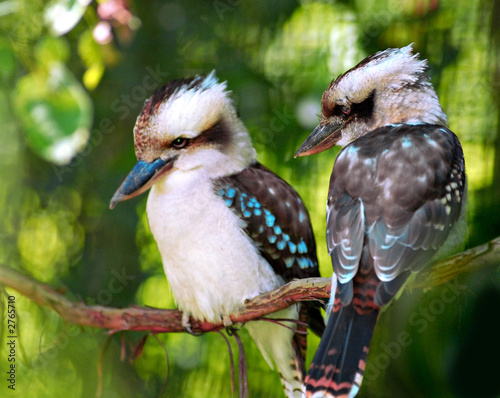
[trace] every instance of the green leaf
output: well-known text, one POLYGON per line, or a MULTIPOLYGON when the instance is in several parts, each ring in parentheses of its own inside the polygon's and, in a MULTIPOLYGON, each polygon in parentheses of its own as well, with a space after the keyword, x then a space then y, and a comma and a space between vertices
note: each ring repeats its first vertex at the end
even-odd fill
POLYGON ((54 62, 65 62, 69 59, 70 51, 69 46, 67 42, 64 38, 58 38, 47 36, 40 40, 37 44, 35 50, 35 55, 39 65, 49 65, 54 62))
POLYGON ((14 94, 14 103, 17 114, 23 125, 28 143, 35 152, 48 161, 61 165, 69 163, 74 156, 84 148, 89 138, 93 112, 92 103, 86 92, 79 83, 63 64, 54 62, 48 68, 48 73, 41 69, 20 79, 14 94))

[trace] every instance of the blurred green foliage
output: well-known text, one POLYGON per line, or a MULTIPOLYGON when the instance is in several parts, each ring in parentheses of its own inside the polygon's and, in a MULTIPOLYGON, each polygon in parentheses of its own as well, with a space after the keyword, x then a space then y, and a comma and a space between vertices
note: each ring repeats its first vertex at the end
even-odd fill
MULTIPOLYGON (((322 92, 333 78, 377 50, 410 44, 429 61, 432 78, 453 129, 463 142, 469 179, 470 247, 500 235, 500 90, 500 1, 452 0, 261 1, 120 1, 11 0, 0 2, 0 262, 24 271, 39 280, 68 289, 78 301, 113 306, 147 305, 164 308, 175 307, 145 215, 145 196, 119 205, 112 213, 107 209, 110 197, 134 163, 132 128, 145 98, 169 79, 217 70, 219 78, 228 81, 242 118, 251 133, 261 161, 294 185, 309 207, 316 235, 322 275, 332 274, 325 243, 325 202, 330 172, 337 149, 313 157, 293 160, 295 150, 316 124, 322 92)), ((53 311, 38 307, 14 291, 6 289, 16 300, 19 339, 16 391, 7 391, 7 380, 0 382, 1 396, 130 397, 140 396, 231 397, 229 354, 221 336, 161 335, 147 340, 142 356, 132 362, 120 359, 123 345, 129 353, 143 334, 129 333, 108 337, 104 331, 64 324, 53 311)), ((499 349, 492 326, 500 303, 500 269, 484 271, 430 291, 406 292, 383 313, 371 349, 361 397, 500 397, 500 389, 495 379, 499 349)), ((270 370, 243 330, 251 397, 278 397, 282 395, 278 375, 270 370)), ((4 320, 1 327, 0 372, 7 371, 4 320)), ((312 357, 319 340, 311 335, 308 362, 312 357)))

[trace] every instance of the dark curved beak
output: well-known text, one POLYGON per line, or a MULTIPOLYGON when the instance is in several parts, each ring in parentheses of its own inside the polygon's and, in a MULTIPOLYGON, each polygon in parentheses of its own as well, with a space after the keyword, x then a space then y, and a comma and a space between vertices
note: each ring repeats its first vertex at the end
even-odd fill
POLYGON ((174 162, 177 158, 177 156, 166 160, 159 158, 150 163, 140 160, 136 164, 123 182, 113 196, 110 203, 110 209, 113 209, 118 202, 130 199, 141 194, 151 187, 160 175, 162 175, 172 169, 174 162))
POLYGON ((294 157, 299 157, 306 156, 318 153, 330 148, 338 142, 341 136, 341 130, 342 124, 330 123, 323 125, 318 125, 298 149, 294 157))

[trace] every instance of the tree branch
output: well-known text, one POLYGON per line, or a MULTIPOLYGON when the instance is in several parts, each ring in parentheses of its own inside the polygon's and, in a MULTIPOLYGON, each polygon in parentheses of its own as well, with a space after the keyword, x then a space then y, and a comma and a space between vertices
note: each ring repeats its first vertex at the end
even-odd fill
MULTIPOLYGON (((49 307, 58 313, 64 320, 80 325, 108 329, 112 333, 125 330, 148 331, 155 333, 174 332, 185 332, 182 322, 182 313, 177 310, 166 310, 138 307, 119 309, 100 306, 90 306, 72 301, 50 286, 34 280, 7 266, 0 265, 0 283, 16 290, 39 305, 49 307)), ((233 323, 241 323, 261 319, 267 315, 286 308, 296 302, 314 300, 329 299, 331 284, 330 278, 312 278, 293 281, 276 290, 260 295, 246 302, 237 314, 230 316, 233 323)), ((421 272, 411 284, 410 288, 430 288, 447 282, 460 275, 469 274, 493 265, 498 265, 500 260, 500 237, 487 243, 439 262, 421 272)), ((191 319, 191 330, 198 333, 220 330, 224 325, 198 321, 191 319)))
MULTIPOLYGON (((0 265, 0 283, 16 290, 39 305, 48 307, 54 310, 66 321, 81 325, 109 329, 111 333, 124 330, 149 331, 156 333, 171 332, 186 332, 182 324, 182 313, 177 310, 167 310, 139 307, 132 307, 124 309, 119 309, 100 306, 90 306, 72 301, 50 286, 23 275, 18 271, 6 266, 0 265)), ((309 278, 311 279, 293 281, 274 291, 256 297, 243 305, 239 313, 230 317, 234 323, 242 323, 257 319, 269 314, 286 308, 295 302, 329 297, 330 285, 330 278, 309 278)), ((191 330, 199 333, 219 330, 226 327, 222 324, 212 324, 191 319, 191 330)))
POLYGON ((425 289, 444 284, 454 279, 459 276, 471 274, 492 266, 498 266, 500 263, 500 236, 489 242, 442 260, 431 266, 424 268, 424 270, 417 274, 415 280, 411 283, 410 288, 421 288, 425 289))

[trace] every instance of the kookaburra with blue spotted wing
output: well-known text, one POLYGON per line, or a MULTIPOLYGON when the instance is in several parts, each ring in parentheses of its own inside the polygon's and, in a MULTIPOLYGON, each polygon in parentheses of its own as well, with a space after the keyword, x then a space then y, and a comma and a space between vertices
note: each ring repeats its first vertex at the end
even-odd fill
MULTIPOLYGON (((190 315, 197 320, 230 323, 230 315, 237 313, 247 299, 272 290, 295 278, 319 276, 314 237, 307 210, 299 196, 285 181, 257 162, 249 134, 237 115, 224 83, 219 83, 213 72, 209 76, 171 81, 157 91, 146 102, 137 120, 134 132, 135 150, 138 162, 112 198, 111 209, 118 202, 134 197, 151 188, 147 202, 147 214, 150 227, 158 246, 166 275, 186 326, 190 315)), ((304 338, 294 333, 296 323, 288 323, 288 328, 269 322, 249 322, 246 327, 269 365, 276 365, 287 396, 298 397, 302 386, 304 338)), ((278 313, 273 317, 298 320, 300 309, 318 321, 319 330, 323 323, 319 311, 311 305, 306 308, 295 305, 278 313)))
POLYGON ((400 289, 412 272, 421 270, 440 250, 441 254, 458 246, 465 235, 466 225, 465 218, 466 180, 462 148, 456 135, 447 128, 447 119, 426 73, 427 62, 412 53, 411 45, 400 49, 389 49, 370 56, 332 82, 323 95, 320 123, 298 150, 296 156, 304 156, 321 152, 336 144, 344 147, 336 159, 330 182, 327 205, 327 243, 334 270, 330 318, 305 382, 308 397, 355 397, 360 387, 373 330, 381 308, 389 302, 400 289))

